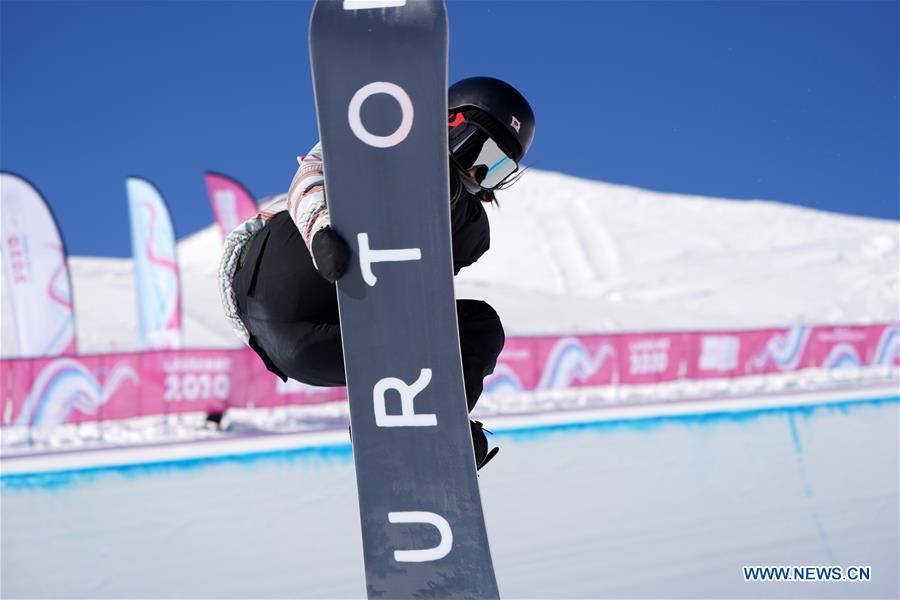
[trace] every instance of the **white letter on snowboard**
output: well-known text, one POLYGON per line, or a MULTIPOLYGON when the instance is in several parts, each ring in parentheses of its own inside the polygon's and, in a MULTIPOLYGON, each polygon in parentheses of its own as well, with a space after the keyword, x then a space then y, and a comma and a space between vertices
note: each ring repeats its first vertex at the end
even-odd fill
POLYGON ((431 369, 421 369, 420 376, 413 384, 409 385, 399 378, 389 377, 379 380, 373 390, 373 396, 376 425, 380 427, 426 426, 437 426, 437 418, 436 414, 416 414, 414 408, 414 398, 420 392, 430 383, 432 375, 431 369), (398 390, 401 397, 401 415, 388 415, 386 411, 386 403, 385 392, 390 389, 398 390))
POLYGON ((386 249, 378 250, 370 249, 367 233, 359 233, 358 236, 360 263, 362 274, 365 281, 368 285, 374 287, 377 281, 377 277, 374 274, 371 267, 374 262, 392 262, 421 260, 421 250, 418 248, 394 249, 386 249))
POLYGON ((348 120, 351 129, 358 139, 371 146, 378 148, 389 148, 402 142, 408 135, 412 128, 414 113, 412 101, 404 89, 393 83, 380 81, 368 84, 359 89, 351 99, 348 109, 348 120), (361 108, 364 101, 373 95, 380 93, 389 95, 397 101, 401 109, 401 123, 392 135, 380 136, 370 133, 365 127, 361 119, 361 108))
POLYGON ((407 0, 344 0, 343 7, 346 10, 357 10, 366 9, 385 8, 405 6, 407 0))
POLYGON ((427 562, 441 559, 449 553, 452 547, 453 538, 450 526, 446 519, 435 513, 420 511, 411 511, 407 512, 388 512, 389 523, 420 523, 429 524, 437 528, 441 536, 441 540, 438 546, 423 550, 395 550, 394 557, 396 562, 427 562))

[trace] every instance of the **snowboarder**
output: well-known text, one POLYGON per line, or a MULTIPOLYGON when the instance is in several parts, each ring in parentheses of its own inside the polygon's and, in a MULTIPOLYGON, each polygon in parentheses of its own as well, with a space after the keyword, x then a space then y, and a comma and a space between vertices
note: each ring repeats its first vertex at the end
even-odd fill
MULTIPOLYGON (((322 146, 317 143, 301 161, 288 192, 228 235, 219 272, 219 282, 227 317, 240 337, 260 356, 268 369, 283 379, 291 378, 314 386, 340 386, 346 384, 335 283, 344 273, 350 253, 347 244, 331 226, 325 192, 322 146)), ((519 176, 519 164, 529 148, 534 134, 534 115, 528 102, 514 87, 496 78, 472 77, 453 84, 448 91, 450 198, 454 274, 475 262, 490 246, 489 222, 483 204, 496 202, 495 192, 511 185, 519 176)), ((501 321, 492 307, 482 300, 456 300, 464 383, 470 413, 483 390, 483 378, 492 373, 505 340, 501 321)), ((476 463, 480 470, 499 449, 489 450, 481 422, 471 421, 476 463)))

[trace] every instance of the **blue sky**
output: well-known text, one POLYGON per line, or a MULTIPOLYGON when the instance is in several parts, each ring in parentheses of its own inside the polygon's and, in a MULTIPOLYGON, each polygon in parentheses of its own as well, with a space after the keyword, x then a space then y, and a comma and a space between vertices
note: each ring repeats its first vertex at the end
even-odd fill
MULTIPOLYGON (((717 2, 483 1, 451 0, 448 4, 451 25, 450 80, 487 74, 509 80, 529 97, 537 115, 536 141, 526 162, 543 169, 670 192, 775 200, 833 211, 884 218, 900 219, 898 128, 898 2, 717 2)), ((257 197, 286 191, 296 166, 295 159, 315 142, 316 130, 306 40, 310 3, 281 1, 181 2, 33 1, 2 0, 0 10, 0 168, 20 173, 37 185, 55 211, 71 254, 127 257, 130 253, 125 177, 136 174, 151 179, 168 199, 179 238, 213 222, 201 176, 206 169, 238 177, 257 197)))

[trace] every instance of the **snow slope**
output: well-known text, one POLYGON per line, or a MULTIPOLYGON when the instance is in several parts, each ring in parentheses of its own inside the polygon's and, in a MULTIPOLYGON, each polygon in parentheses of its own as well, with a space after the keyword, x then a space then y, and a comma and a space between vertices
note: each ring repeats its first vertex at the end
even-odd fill
MULTIPOLYGON (((498 433, 492 440, 503 448, 479 479, 494 564, 503 598, 898 598, 898 403, 891 401, 666 420, 608 423, 567 428, 498 433), (743 580, 741 565, 868 565, 873 579, 868 582, 747 583, 743 580)), ((4 598, 363 598, 365 594, 359 523, 351 452, 344 434, 342 446, 204 463, 0 479, 2 536, 0 595, 4 598)))
MULTIPOLYGON (((897 320, 900 293, 898 223, 827 213, 772 202, 727 200, 667 194, 532 170, 513 188, 500 194, 501 208, 488 208, 492 229, 492 250, 457 278, 457 296, 485 299, 497 308, 509 335, 549 333, 747 328, 798 323, 862 323, 897 320)), ((70 260, 80 352, 128 350, 137 348, 137 317, 131 260, 72 256, 70 260)), ((183 289, 183 319, 188 347, 237 347, 221 311, 214 278, 222 239, 214 224, 178 242, 178 253, 183 289)), ((2 356, 14 353, 8 302, 3 303, 2 356)))

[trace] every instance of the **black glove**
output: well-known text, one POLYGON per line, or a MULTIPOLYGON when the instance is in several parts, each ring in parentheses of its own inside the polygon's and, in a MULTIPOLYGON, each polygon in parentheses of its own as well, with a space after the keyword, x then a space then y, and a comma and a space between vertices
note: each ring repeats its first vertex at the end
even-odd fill
POLYGON ((330 227, 327 226, 314 234, 311 244, 311 250, 314 264, 323 278, 333 283, 343 275, 346 269, 349 257, 349 248, 341 236, 330 227))

